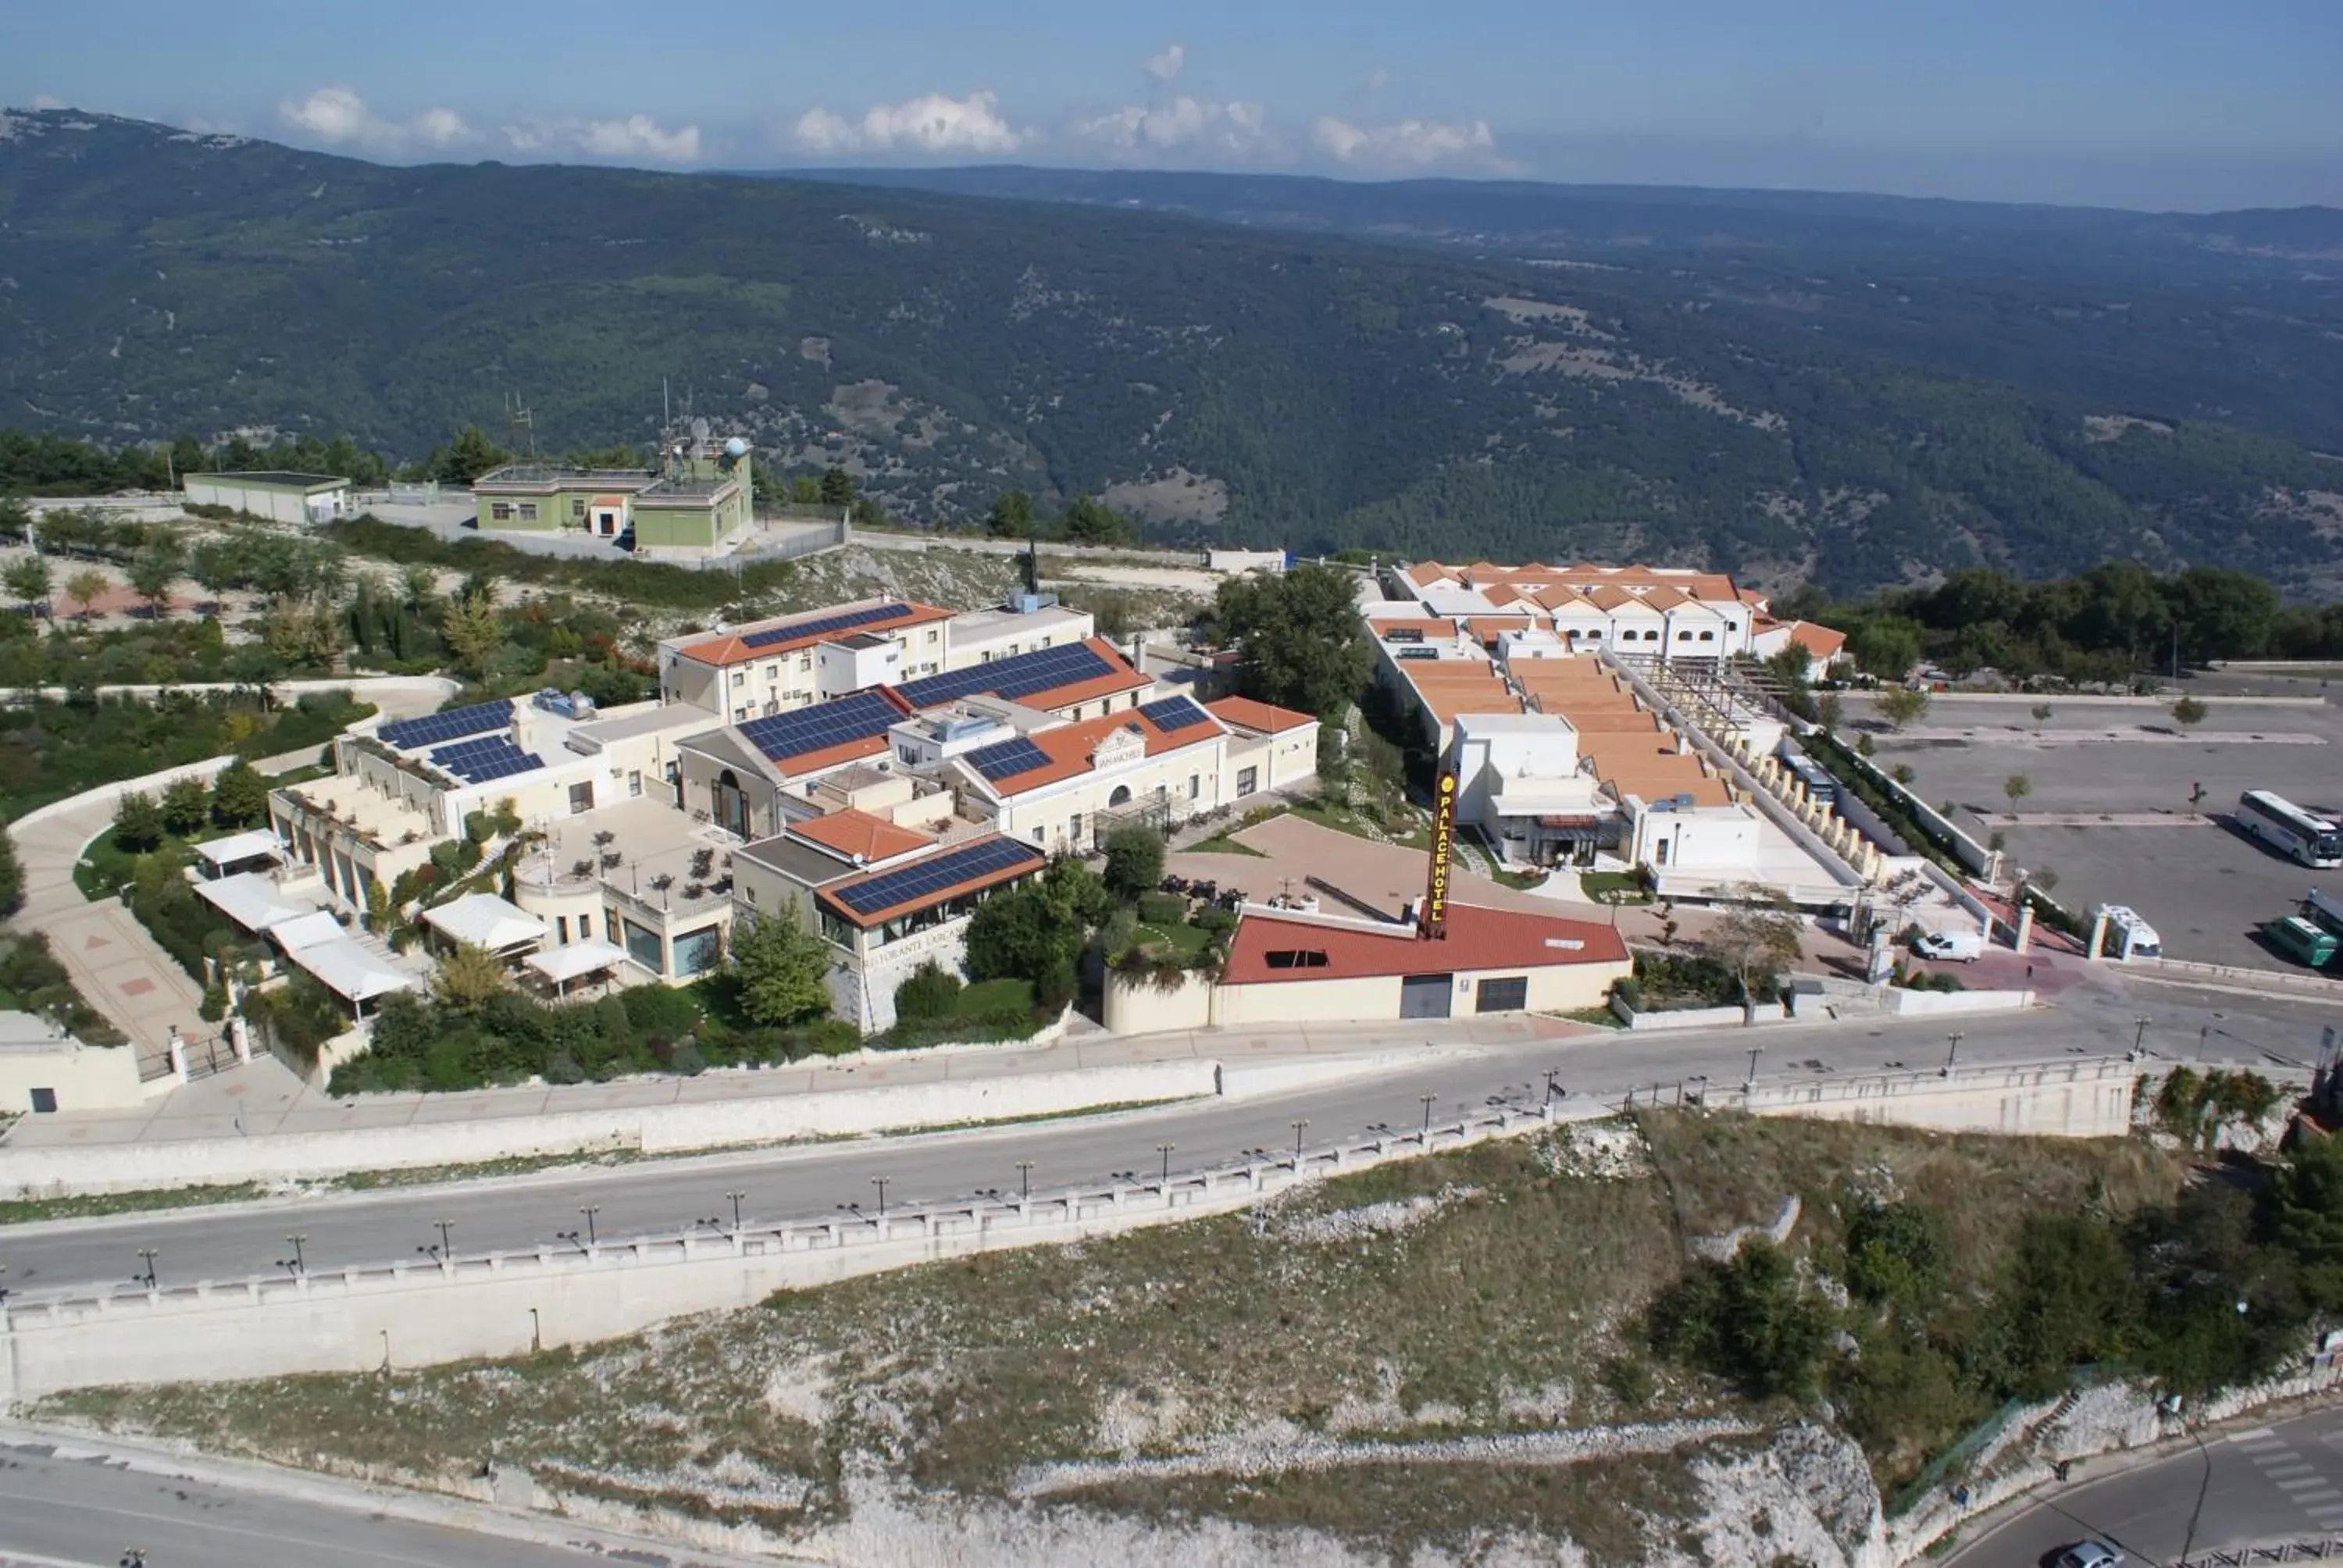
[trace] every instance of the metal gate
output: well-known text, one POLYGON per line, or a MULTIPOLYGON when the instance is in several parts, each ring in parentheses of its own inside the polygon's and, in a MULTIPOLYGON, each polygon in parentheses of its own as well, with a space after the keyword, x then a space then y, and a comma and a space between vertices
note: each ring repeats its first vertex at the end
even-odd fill
POLYGON ((1443 1019, 1450 1017, 1453 985, 1453 974, 1403 977, 1401 1017, 1404 1019, 1443 1019))

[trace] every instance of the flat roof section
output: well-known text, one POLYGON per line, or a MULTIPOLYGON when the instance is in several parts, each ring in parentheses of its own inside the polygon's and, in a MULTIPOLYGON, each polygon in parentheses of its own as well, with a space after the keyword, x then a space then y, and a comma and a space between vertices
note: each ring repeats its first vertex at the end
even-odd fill
POLYGON ((1445 912, 1446 935, 1437 941, 1420 939, 1412 925, 1373 929, 1352 922, 1338 924, 1246 910, 1233 936, 1221 984, 1255 984, 1530 969, 1625 961, 1628 952, 1619 933, 1604 924, 1451 902, 1445 912))
POLYGON ((186 482, 206 480, 228 481, 249 486, 311 491, 348 487, 352 481, 345 477, 289 471, 230 471, 182 476, 186 482))
POLYGON ((780 655, 829 640, 842 640, 848 634, 892 632, 952 619, 951 611, 915 601, 878 599, 854 602, 796 615, 757 621, 679 646, 677 655, 700 664, 720 667, 780 655))

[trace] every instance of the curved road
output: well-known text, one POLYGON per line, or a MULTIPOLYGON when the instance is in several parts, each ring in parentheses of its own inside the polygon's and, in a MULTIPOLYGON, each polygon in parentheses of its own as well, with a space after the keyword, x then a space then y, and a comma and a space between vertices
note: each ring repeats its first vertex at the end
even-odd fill
MULTIPOLYGON (((817 1143, 667 1161, 566 1169, 428 1189, 394 1189, 0 1228, 0 1285, 27 1293, 111 1283, 128 1289, 148 1248, 165 1286, 265 1273, 293 1259, 292 1235, 312 1271, 408 1259, 438 1242, 442 1220, 456 1254, 559 1244, 565 1232, 592 1231, 603 1241, 733 1222, 729 1192, 739 1191, 744 1223, 819 1219, 878 1201, 874 1177, 885 1176, 890 1207, 1018 1191, 1020 1161, 1031 1161, 1034 1191, 1159 1173, 1167 1141, 1173 1172, 1241 1161, 1249 1151, 1292 1151, 1298 1119, 1310 1145, 1421 1125, 1427 1093, 1443 1118, 1502 1099, 1534 1107, 1554 1069, 1571 1111, 1595 1107, 1707 1075, 1723 1104, 1748 1070, 1750 1045, 1763 1045, 1762 1075, 1770 1083, 1938 1065, 1946 1052, 1946 1025, 1935 1021, 1713 1030, 1659 1036, 1609 1034, 1458 1055, 1432 1067, 1322 1085, 1272 1098, 1208 1101, 1146 1111, 932 1135, 817 1143)), ((2205 1028, 2214 1050, 2265 1068, 2308 1067, 2328 1010, 2317 1003, 2135 987, 2074 990, 2051 1010, 1958 1020, 1961 1062, 1974 1066, 2117 1053, 2134 1042, 2137 1017, 2152 1018, 2147 1042, 2191 1055, 2205 1028)))
POLYGON ((2093 1478, 2090 1462, 2078 1462, 2071 1482, 2061 1486, 2046 1473, 2033 1504, 1970 1537, 1946 1562, 1948 1568, 2016 1568, 2047 1563, 2056 1553, 2086 1538, 2107 1541, 2124 1550, 2136 1568, 2162 1568, 2214 1549, 2343 1537, 2343 1406, 2332 1406, 2270 1424, 2225 1429, 2156 1461, 2093 1478))

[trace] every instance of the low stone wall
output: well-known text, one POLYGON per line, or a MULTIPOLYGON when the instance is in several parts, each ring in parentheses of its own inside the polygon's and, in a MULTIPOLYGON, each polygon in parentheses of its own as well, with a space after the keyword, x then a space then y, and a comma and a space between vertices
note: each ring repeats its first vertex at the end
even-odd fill
POLYGON ((1745 1022, 1759 1025, 1784 1021, 1787 1014, 1782 1002, 1765 1003, 1747 1010, 1738 1005, 1707 1008, 1657 1010, 1637 1010, 1620 999, 1614 991, 1610 1000, 1610 1009, 1630 1030, 1639 1032, 1740 1027, 1745 1022))
POLYGON ((1999 990, 1925 991, 1890 985, 1881 991, 1883 1001, 1889 1013, 1901 1017, 1947 1016, 2024 1010, 2033 1005, 2035 998, 2031 989, 1999 990))
POLYGON ((667 1152, 1076 1111, 1099 1106, 1209 1096, 1218 1088, 1219 1063, 1210 1060, 1190 1060, 892 1087, 878 1087, 454 1122, 427 1122, 320 1132, 90 1147, 0 1149, 0 1199, 322 1178, 353 1171, 425 1168, 539 1155, 626 1150, 667 1152))
POLYGON ((1875 1075, 1845 1080, 1759 1086, 1753 1093, 1711 1089, 1711 1099, 1719 1109, 1741 1109, 1769 1116, 1794 1116, 1882 1123, 1944 1131, 1977 1131, 2032 1136, 2118 1137, 2129 1133, 2134 1089, 2141 1070, 2131 1062, 2115 1059, 2027 1067, 2002 1067, 1875 1075))

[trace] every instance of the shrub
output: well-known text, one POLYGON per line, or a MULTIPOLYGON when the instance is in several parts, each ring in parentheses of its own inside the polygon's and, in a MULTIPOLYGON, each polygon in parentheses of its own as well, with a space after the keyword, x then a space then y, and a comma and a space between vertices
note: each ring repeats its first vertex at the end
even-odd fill
POLYGON ((828 1019, 816 1022, 806 1030, 807 1043, 813 1053, 827 1056, 835 1056, 850 1053, 862 1045, 860 1031, 851 1023, 844 1020, 828 1019))
POLYGON ((674 1046, 667 1054, 666 1064, 672 1072, 687 1076, 695 1076, 706 1070, 708 1064, 706 1058, 698 1047, 689 1040, 674 1046))
POLYGON ((1236 912, 1215 906, 1209 906, 1196 911, 1190 919, 1189 923, 1200 930, 1217 934, 1233 931, 1239 923, 1240 917, 1236 912))
POLYGON ((1140 920, 1148 924, 1160 926, 1175 925, 1184 922, 1187 913, 1187 900, 1181 896, 1151 890, 1138 896, 1136 905, 1140 920))
POLYGON ((640 1037, 654 1043, 682 1039, 694 1033, 705 1013, 700 1000, 680 990, 655 984, 629 988, 618 997, 628 1028, 640 1037))
POLYGON ((1763 1238, 1746 1241, 1730 1263, 1702 1265, 1663 1295, 1652 1310, 1651 1331, 1655 1348, 1678 1360, 1736 1382, 1753 1397, 1803 1396, 1812 1391, 1816 1366, 1832 1329, 1829 1312, 1801 1283, 1795 1260, 1780 1247, 1763 1238))
POLYGON ((925 1021, 950 1017, 959 1006, 962 987, 960 979, 930 960, 923 963, 898 986, 894 998, 896 1017, 902 1021, 925 1021))
POLYGON ((1108 836, 1103 879, 1109 890, 1122 899, 1138 898, 1153 890, 1163 876, 1164 849, 1161 838, 1152 828, 1138 823, 1117 828, 1108 836))

